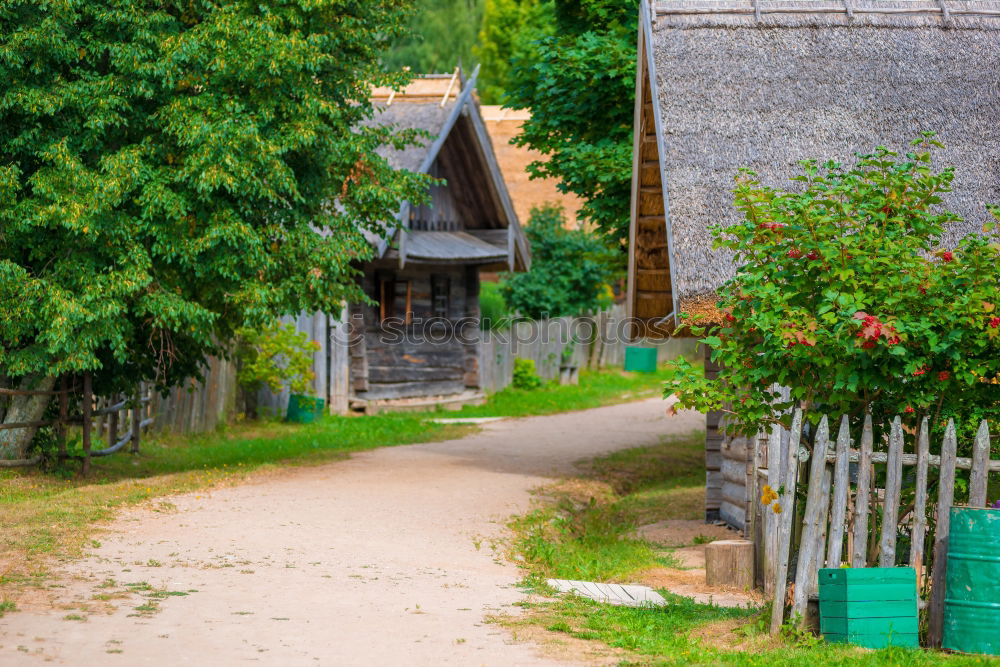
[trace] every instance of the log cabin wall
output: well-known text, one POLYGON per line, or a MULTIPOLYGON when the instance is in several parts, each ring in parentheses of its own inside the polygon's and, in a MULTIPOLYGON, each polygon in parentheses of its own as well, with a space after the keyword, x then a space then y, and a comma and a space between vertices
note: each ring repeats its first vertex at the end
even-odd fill
POLYGON ((637 337, 665 337, 669 332, 657 321, 672 311, 672 289, 669 263, 665 209, 653 104, 648 72, 644 70, 640 89, 641 101, 634 160, 638 179, 634 191, 633 263, 630 290, 629 314, 638 320, 637 337))
POLYGON ((478 269, 474 267, 447 265, 438 266, 410 265, 402 269, 376 263, 367 268, 364 275, 364 290, 377 303, 352 306, 352 320, 364 333, 355 337, 351 350, 352 393, 358 399, 377 400, 457 394, 478 387, 478 312, 478 269), (387 298, 384 292, 388 284, 395 290, 394 299, 387 298), (403 324, 409 303, 410 324, 403 324), (383 316, 394 318, 383 322, 383 316))
MULTIPOLYGON (((719 519, 722 502, 723 481, 722 472, 722 448, 724 437, 721 429, 722 411, 711 411, 706 414, 706 443, 705 447, 706 479, 705 507, 706 521, 711 522, 719 519)), ((708 379, 715 379, 719 373, 720 367, 710 359, 711 349, 707 346, 703 346, 704 352, 704 373, 708 379)))

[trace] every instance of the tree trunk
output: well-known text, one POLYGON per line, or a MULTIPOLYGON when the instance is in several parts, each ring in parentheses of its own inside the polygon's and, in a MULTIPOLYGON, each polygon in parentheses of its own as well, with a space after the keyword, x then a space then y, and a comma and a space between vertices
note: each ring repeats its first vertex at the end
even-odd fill
MULTIPOLYGON (((9 397, 3 416, 3 423, 35 422, 41 420, 48 404, 52 397, 47 395, 15 396, 9 397)), ((35 427, 0 430, 0 459, 17 460, 27 458, 27 451, 37 431, 35 427)), ((56 378, 47 376, 30 375, 23 378, 16 388, 25 391, 52 391, 56 378)))

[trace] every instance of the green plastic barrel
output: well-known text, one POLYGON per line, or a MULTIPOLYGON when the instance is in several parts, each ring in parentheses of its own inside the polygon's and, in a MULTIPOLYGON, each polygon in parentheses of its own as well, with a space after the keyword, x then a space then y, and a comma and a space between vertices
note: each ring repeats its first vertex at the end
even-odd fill
POLYGON ((657 367, 657 348, 653 347, 626 347, 625 351, 624 370, 636 372, 655 372, 657 367))
POLYGON ((958 507, 951 508, 947 563, 943 637, 943 647, 954 651, 1000 655, 1000 557, 1000 510, 958 507))
POLYGON ((325 400, 321 398, 317 398, 303 395, 291 394, 289 398, 289 402, 286 417, 287 421, 297 423, 311 423, 322 413, 325 405, 325 400))

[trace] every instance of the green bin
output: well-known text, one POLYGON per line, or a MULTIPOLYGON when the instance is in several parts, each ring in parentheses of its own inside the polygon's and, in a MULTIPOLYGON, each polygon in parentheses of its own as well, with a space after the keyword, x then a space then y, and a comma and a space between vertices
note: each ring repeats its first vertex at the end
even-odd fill
POLYGON ((324 412, 325 399, 295 394, 290 394, 286 418, 288 422, 299 423, 311 423, 324 412))
POLYGON ((1000 549, 1000 510, 962 507, 952 507, 950 516, 943 629, 943 648, 961 652, 1000 655, 1000 549))
POLYGON ((653 347, 626 347, 625 351, 624 370, 636 372, 655 372, 657 368, 657 348, 653 347))
POLYGON ((889 646, 915 647, 919 645, 916 577, 915 570, 910 567, 894 568, 821 568, 818 573, 819 583, 820 629, 827 642, 846 643, 869 648, 882 648, 889 646))

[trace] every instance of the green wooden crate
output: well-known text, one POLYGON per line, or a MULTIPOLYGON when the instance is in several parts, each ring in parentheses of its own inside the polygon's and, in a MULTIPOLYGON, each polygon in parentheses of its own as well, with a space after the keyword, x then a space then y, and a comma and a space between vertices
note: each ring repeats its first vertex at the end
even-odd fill
POLYGON ((857 633, 848 635, 830 634, 824 634, 825 640, 832 643, 844 643, 872 649, 879 649, 891 646, 913 648, 919 647, 919 634, 861 634, 857 633))
POLYGON ((821 617, 825 616, 846 618, 852 615, 856 618, 888 618, 906 616, 914 613, 914 609, 917 603, 916 596, 907 600, 869 600, 853 601, 824 599, 820 599, 820 613, 821 617))
POLYGON ((892 618, 862 618, 840 617, 825 617, 821 615, 820 624, 820 629, 824 636, 828 633, 845 635, 858 634, 916 634, 918 630, 918 624, 916 614, 892 618))
POLYGON ((888 646, 918 647, 918 626, 916 576, 914 568, 832 568, 819 570, 820 629, 827 641, 852 644, 870 648, 882 648, 888 646))
POLYGON ((820 588, 825 584, 879 584, 902 583, 913 584, 915 593, 916 577, 915 570, 910 567, 873 567, 869 568, 822 568, 819 572, 820 588))
POLYGON ((849 602, 868 602, 901 601, 916 600, 916 588, 915 584, 892 583, 888 584, 865 584, 843 585, 828 585, 824 587, 821 583, 820 592, 820 600, 849 602))

